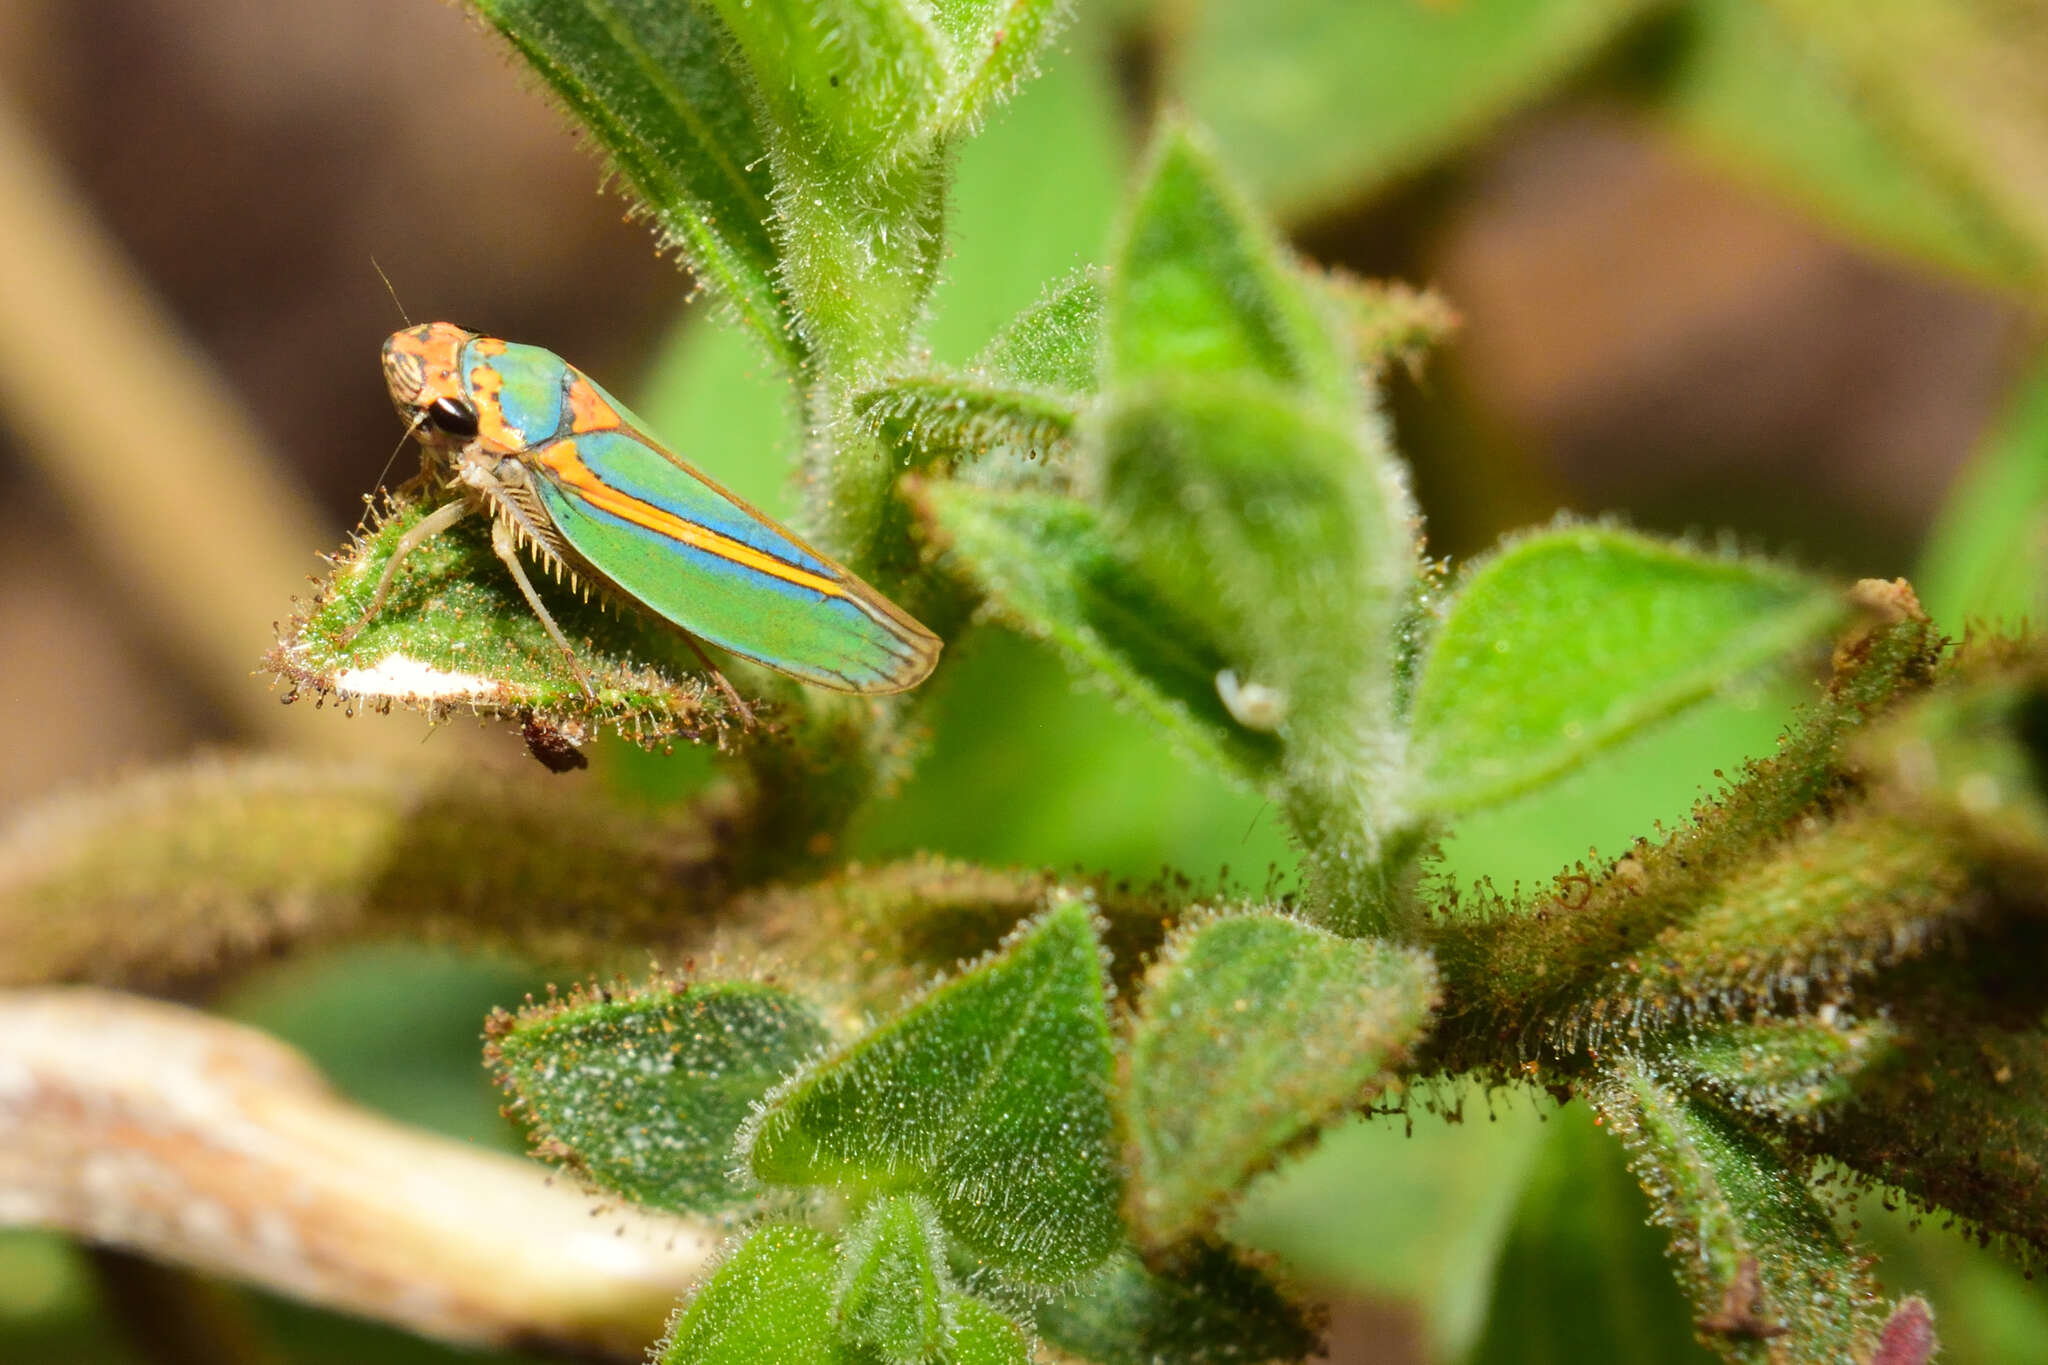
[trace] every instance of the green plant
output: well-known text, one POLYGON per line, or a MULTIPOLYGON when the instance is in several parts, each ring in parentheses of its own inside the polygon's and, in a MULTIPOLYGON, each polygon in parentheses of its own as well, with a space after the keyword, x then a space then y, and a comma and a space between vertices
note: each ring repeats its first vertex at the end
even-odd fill
MULTIPOLYGON (((942 264, 954 150, 1030 71, 1066 16, 1054 0, 709 0, 701 6, 478 0, 476 6, 597 141, 663 235, 793 397, 804 433, 803 520, 822 542, 949 637, 980 616, 1045 642, 1193 760, 1272 802, 1300 853, 1299 885, 1266 893, 1043 876, 927 860, 852 867, 840 855, 853 820, 917 760, 917 698, 854 702, 737 671, 771 705, 765 733, 724 735, 730 781, 657 818, 404 797, 421 838, 402 897, 367 892, 354 862, 294 868, 300 899, 355 922, 417 911, 587 960, 603 945, 697 945, 713 915, 731 957, 786 965, 586 988, 490 1021, 489 1059, 539 1150, 600 1189, 653 1209, 743 1221, 658 1350, 663 1361, 1024 1362, 1035 1338, 1071 1360, 1301 1360, 1317 1340, 1305 1292, 1245 1248, 1239 1215, 1256 1180, 1358 1110, 1454 1109, 1470 1089, 1523 1086, 1593 1110, 1618 1138, 1672 1245, 1698 1337, 1726 1360, 1915 1361, 1924 1304, 1887 1301, 1810 1180, 1819 1171, 1899 1190, 2025 1255, 2048 1246, 2048 1025, 2038 964, 2048 862, 2048 664, 2029 640, 1946 640, 1904 582, 1840 588, 1764 557, 1574 520, 1525 531, 1456 573, 1432 561, 1378 395, 1382 376, 1448 329, 1439 299, 1331 275, 1298 258, 1192 122, 1161 122, 1098 265, 1059 276, 966 364, 932 363, 921 342, 942 264), (1751 762, 1681 823, 1524 893, 1463 884, 1431 861, 1466 820, 1554 785, 1747 679, 1813 662, 1833 643, 1827 679, 1772 755, 1751 762)), ((631 622, 563 609, 601 677, 629 658, 651 683, 585 710, 480 537, 447 536, 418 571, 440 589, 388 606, 374 647, 502 685, 496 707, 559 735, 611 723, 652 746, 692 734, 702 694, 683 655, 631 622)), ((441 711, 476 699, 345 681, 363 585, 425 508, 395 503, 278 656, 306 689, 441 711)), ((325 785, 267 812, 288 830, 372 819, 397 801, 325 785)), ((85 855, 36 885, 43 913, 112 899, 85 855)), ((1631 7, 1576 5, 1530 60, 1538 73, 1631 7)), ((1314 198, 1317 167, 1264 167, 1288 192, 1314 198)))

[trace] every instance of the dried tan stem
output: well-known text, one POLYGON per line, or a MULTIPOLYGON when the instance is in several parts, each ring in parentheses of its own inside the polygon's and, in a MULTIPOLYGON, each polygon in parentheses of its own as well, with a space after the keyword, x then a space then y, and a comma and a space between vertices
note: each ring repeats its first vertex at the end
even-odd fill
POLYGON ((448 1341, 639 1357, 685 1289, 703 1272, 720 1235, 709 1226, 612 1206, 548 1177, 541 1167, 406 1128, 338 1099, 302 1056, 261 1033, 185 1008, 89 988, 0 992, 0 1223, 46 1227, 260 1285, 275 1292, 363 1315, 448 1341))

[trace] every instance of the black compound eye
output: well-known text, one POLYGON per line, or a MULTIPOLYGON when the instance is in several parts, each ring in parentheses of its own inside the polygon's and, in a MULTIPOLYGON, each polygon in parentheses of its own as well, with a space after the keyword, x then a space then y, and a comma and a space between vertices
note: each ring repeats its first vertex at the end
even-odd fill
POLYGON ((475 437, 479 430, 477 410, 467 401, 449 397, 440 397, 427 407, 425 415, 428 423, 442 433, 460 437, 475 437))

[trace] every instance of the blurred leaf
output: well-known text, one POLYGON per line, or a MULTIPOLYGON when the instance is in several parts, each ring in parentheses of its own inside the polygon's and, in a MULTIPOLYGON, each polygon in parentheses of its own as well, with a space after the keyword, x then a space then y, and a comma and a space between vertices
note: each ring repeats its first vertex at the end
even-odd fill
POLYGON ((1171 1275, 1153 1275, 1133 1252, 1118 1252, 1096 1275, 1036 1308, 1035 1325, 1047 1341, 1063 1352, 1098 1365, 1241 1365, 1242 1361, 1297 1361, 1316 1349, 1318 1336, 1301 1312, 1282 1296, 1265 1276, 1214 1247, 1197 1247, 1174 1263, 1171 1275))
POLYGON ((2038 76, 2048 57, 2048 31, 2036 7, 2002 0, 1952 0, 1938 5, 1916 0, 1770 0, 1776 13, 1838 59, 1867 106, 1895 140, 1941 176, 1991 207, 2005 229, 2028 244, 2029 275, 2038 291, 2048 273, 2042 262, 2048 255, 2048 90, 2038 76))
POLYGON ((657 1365, 756 1365, 770 1361, 783 1365, 861 1365, 861 1353, 841 1342, 832 1317, 833 1287, 838 1270, 838 1251, 823 1233, 800 1225, 770 1224, 756 1228, 698 1290, 658 1348, 657 1365))
POLYGON ((379 613, 363 620, 375 587, 400 537, 432 510, 421 502, 399 502, 336 557, 333 571, 265 658, 265 665, 299 693, 382 711, 399 706, 420 711, 434 722, 462 712, 537 719, 575 744, 606 726, 642 744, 712 737, 727 724, 728 701, 699 677, 703 666, 684 635, 629 607, 606 609, 532 571, 528 574, 576 652, 576 664, 596 694, 588 693, 494 551, 486 518, 471 517, 409 552, 379 613))
POLYGON ((1452 813, 1488 805, 1563 775, 1603 748, 1710 696, 1739 677, 1819 641, 1844 613, 1835 595, 1814 580, 1767 562, 1714 555, 1597 525, 1576 525, 1523 535, 1466 571, 1450 598, 1415 691, 1411 719, 1432 807, 1452 813))
POLYGON ((2025 899, 2048 877, 2048 650, 2034 642, 2009 652, 1996 646, 1962 653, 1948 686, 1919 699, 1861 739, 1856 755, 1883 775, 1882 803, 1912 827, 1997 871, 2025 899))
POLYGON ((1885 1315, 1862 1259, 1846 1247, 1800 1177, 1762 1144, 1706 1105, 1675 1095, 1636 1058, 1614 1058, 1611 1080, 1593 1096, 1607 1125, 1629 1148, 1633 1172, 1652 1198, 1655 1220, 1671 1232, 1671 1257, 1692 1303, 1702 1338, 1727 1360, 1823 1363, 1870 1357, 1885 1315))
POLYGON ((1369 281, 1333 271, 1323 276, 1320 284, 1337 308, 1349 332, 1352 347, 1360 364, 1375 374, 1397 364, 1417 371, 1428 352, 1446 343, 1462 324, 1461 316, 1444 297, 1431 289, 1417 289, 1398 281, 1369 281))
POLYGON ((1691 0, 1668 21, 1654 95, 1658 110, 1685 136, 1735 173, 1760 182, 1850 236, 2002 287, 2039 290, 2048 271, 2048 252, 2012 231, 1980 190, 1920 156, 1874 113, 1841 56, 1759 0, 1691 0))
POLYGON ((2048 620, 2048 364, 2039 362, 2015 392, 2007 413, 1951 489, 1923 551, 1915 584, 1931 617, 1955 634, 1976 622, 1991 623, 2009 630, 2030 619, 2037 627, 2048 620))
POLYGON ((937 988, 851 1046, 806 1071, 774 1097, 745 1140, 745 1160, 756 1176, 769 1183, 924 1193, 935 1204, 946 1230, 974 1253, 1024 1282, 1050 1285, 1073 1279, 1106 1258, 1120 1237, 1119 1188, 1107 1095, 1112 1061, 1102 966, 1088 907, 1068 899, 1026 927, 1004 952, 937 988))
POLYGON ((1240 196, 1207 148, 1189 129, 1169 123, 1157 137, 1115 250, 1109 286, 1106 358, 1112 382, 1121 385, 1165 376, 1187 384, 1199 376, 1254 375, 1311 395, 1337 410, 1349 409, 1355 395, 1328 318, 1275 233, 1240 196))
POLYGON ((1450 5, 1418 0, 1370 0, 1349 4, 1317 0, 1216 0, 1193 8, 1169 60, 1167 87, 1214 130, 1234 164, 1244 167, 1260 200, 1285 219, 1295 220, 1365 198, 1475 140, 1509 113, 1544 96, 1648 7, 1642 0, 1466 0, 1450 5))
POLYGON ((880 1197, 873 1201, 846 1237, 839 1288, 838 1315, 845 1337, 872 1350, 886 1365, 914 1365, 941 1358, 953 1342, 942 1299, 947 1289, 942 1236, 930 1203, 914 1195, 880 1197))
POLYGON ((1315 1149, 1255 1184, 1223 1229, 1230 1241, 1279 1258, 1291 1277, 1332 1292, 1397 1299, 1419 1312, 1431 1359, 1456 1359, 1469 1349, 1484 1324, 1493 1276, 1524 1181, 1546 1130, 1535 1103, 1519 1095, 1494 1100, 1472 1087, 1438 1097, 1457 1104, 1449 1124, 1427 1113, 1362 1119, 1325 1133, 1315 1149))
POLYGON ((1300 922, 1269 914, 1247 914, 1197 923, 1174 934, 1148 974, 1127 1050, 1129 1072, 1122 1091, 1133 1184, 1130 1210, 1140 1239, 1158 1247, 1205 1230, 1248 1180, 1334 1112, 1366 1101, 1426 1027, 1436 987, 1427 955, 1382 943, 1342 938, 1300 922))
POLYGON ((830 1040, 809 1003, 779 988, 750 982, 673 983, 659 980, 626 992, 594 988, 525 1008, 516 1016, 499 1011, 486 1026, 492 1041, 486 1054, 541 1154, 562 1162, 598 1186, 648 1206, 678 1212, 709 1212, 746 1202, 749 1193, 731 1179, 733 1136, 766 1091, 830 1040))
POLYGON ((1768 1018, 1698 1030, 1673 1042, 1660 1052, 1659 1067, 1694 1090, 1702 1091, 1728 1106, 1783 1123, 1818 1121, 1853 1098, 1857 1080, 1868 1068, 1889 1058, 1896 1030, 1882 1018, 1865 1021, 1838 1019, 1831 1005, 1826 1017, 1768 1018))
POLYGON ((719 23, 699 5, 653 5, 615 0, 470 0, 489 23, 503 33, 566 109, 590 130, 695 275, 716 290, 757 344, 793 372, 802 356, 776 281, 779 254, 770 234, 772 183, 748 85, 719 23))
POLYGON ((997 864, 1084 866, 1143 882, 1172 867, 1211 885, 1217 880, 1267 894, 1278 894, 1294 864, 1295 850, 1267 801, 1195 761, 1158 726, 1134 723, 1129 709, 1100 688, 1073 686, 1072 673, 1050 650, 1003 628, 975 627, 947 646, 952 663, 926 694, 924 709, 935 735, 914 782, 868 808, 851 850, 863 858, 905 856, 923 848, 997 864), (1033 799, 1018 802, 1017 791, 1030 791, 1033 799))
POLYGON ((1495 1274, 1484 1334, 1464 1365, 1578 1365, 1582 1362, 1699 1362, 1713 1358, 1695 1341, 1686 1304, 1663 1257, 1663 1239, 1647 1224, 1645 1199, 1612 1141, 1599 1132, 1586 1105, 1565 1105, 1549 1118, 1547 1137, 1522 1196, 1495 1274))
POLYGON ((1227 773, 1255 778, 1269 770, 1279 746, 1269 735, 1238 724, 1218 695, 1216 678, 1226 664, 1199 627, 1171 607, 1115 549, 1093 507, 1052 494, 996 491, 954 483, 928 486, 923 494, 952 562, 967 571, 1006 618, 1024 632, 1051 642, 1080 666, 1105 681, 1194 756, 1227 773))

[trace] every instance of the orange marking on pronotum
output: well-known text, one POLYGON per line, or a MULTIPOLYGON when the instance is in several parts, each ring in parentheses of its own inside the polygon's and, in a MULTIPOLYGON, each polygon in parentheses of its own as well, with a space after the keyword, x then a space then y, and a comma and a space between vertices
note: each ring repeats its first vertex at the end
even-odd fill
POLYGON ((616 410, 600 396, 594 386, 580 376, 572 376, 567 391, 567 400, 571 418, 571 431, 575 434, 614 429, 624 424, 616 410))
POLYGON ((653 532, 759 572, 828 596, 849 597, 843 584, 788 563, 751 546, 628 495, 604 483, 581 459, 572 441, 560 439, 537 456, 538 462, 595 507, 653 532))

